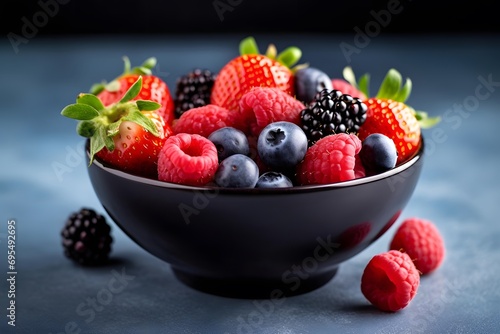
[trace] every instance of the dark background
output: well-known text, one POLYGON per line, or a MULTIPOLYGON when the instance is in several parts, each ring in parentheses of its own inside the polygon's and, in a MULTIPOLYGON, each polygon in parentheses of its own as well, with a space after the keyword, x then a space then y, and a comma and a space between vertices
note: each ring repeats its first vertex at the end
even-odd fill
POLYGON ((280 0, 276 1, 254 0, 192 0, 172 1, 150 0, 133 1, 129 0, 114 1, 92 0, 37 0, 26 1, 4 0, 0 6, 1 22, 1 32, 5 37, 10 33, 21 35, 26 21, 39 23, 38 35, 97 34, 116 34, 135 33, 139 34, 184 33, 249 33, 283 32, 300 33, 352 33, 355 26, 363 30, 367 23, 374 20, 373 13, 385 9, 391 1, 398 1, 402 9, 400 13, 391 16, 390 24, 383 28, 385 33, 491 33, 500 31, 498 20, 498 13, 494 8, 494 1, 479 0, 462 3, 421 0, 349 1, 318 1, 280 0), (43 7, 49 8, 49 19, 44 20, 43 7), (221 15, 217 13, 214 4, 218 4, 221 15))

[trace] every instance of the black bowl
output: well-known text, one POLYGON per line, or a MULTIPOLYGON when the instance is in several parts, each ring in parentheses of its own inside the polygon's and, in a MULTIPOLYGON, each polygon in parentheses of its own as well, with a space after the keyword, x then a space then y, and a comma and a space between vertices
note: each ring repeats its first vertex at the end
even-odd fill
POLYGON ((409 161, 389 171, 376 175, 334 184, 275 189, 239 189, 184 186, 136 176, 108 167, 96 158, 87 171, 96 194, 110 217, 133 240, 151 254, 169 263, 177 278, 195 289, 218 295, 242 298, 277 298, 304 293, 323 286, 335 275, 339 264, 361 252, 386 232, 396 220, 414 192, 422 168, 424 149, 423 144, 418 154, 409 161))

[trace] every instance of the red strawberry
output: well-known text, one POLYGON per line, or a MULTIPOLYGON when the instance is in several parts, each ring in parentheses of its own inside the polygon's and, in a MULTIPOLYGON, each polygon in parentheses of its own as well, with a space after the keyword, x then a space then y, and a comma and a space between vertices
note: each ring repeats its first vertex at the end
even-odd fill
POLYGON ((169 125, 165 124, 164 119, 155 110, 159 108, 159 104, 155 102, 135 99, 142 89, 142 79, 141 75, 119 101, 106 107, 98 97, 92 94, 80 94, 77 99, 76 104, 69 105, 62 110, 61 115, 78 120, 77 132, 82 136, 90 139, 90 164, 96 155, 104 162, 121 170, 138 175, 153 178, 157 178, 157 163, 158 155, 166 138, 173 133, 169 125))
POLYGON ((145 111, 141 113, 151 120, 155 124, 158 131, 158 136, 154 135, 140 125, 131 121, 124 121, 120 124, 118 133, 113 138, 115 149, 111 151, 105 147, 96 153, 96 156, 121 170, 153 178, 156 178, 157 161, 159 152, 163 146, 164 142, 173 132, 156 111, 145 111))
POLYGON ((124 72, 119 76, 109 83, 102 83, 94 85, 91 89, 91 93, 98 96, 104 106, 108 106, 119 101, 121 98, 137 80, 140 75, 143 81, 141 92, 136 96, 135 100, 150 100, 158 103, 162 106, 156 111, 163 117, 166 125, 171 125, 174 119, 174 100, 166 83, 160 78, 152 74, 152 70, 156 65, 156 58, 148 58, 140 67, 130 68, 130 63, 127 57, 124 57, 125 67, 124 72))
MULTIPOLYGON (((390 69, 387 73, 376 95, 368 98, 365 102, 368 108, 365 122, 360 128, 359 133, 359 137, 362 141, 371 134, 376 133, 384 134, 393 140, 396 146, 398 152, 397 165, 407 161, 417 153, 421 145, 421 128, 427 128, 433 126, 439 121, 439 117, 433 118, 428 118, 427 113, 420 111, 416 111, 411 107, 405 103, 411 92, 412 82, 407 78, 405 83, 402 87, 402 78, 400 73, 394 69, 390 69)), ((343 73, 346 80, 354 87, 361 90, 366 96, 370 96, 368 90, 369 78, 368 74, 363 75, 358 86, 353 72, 350 67, 346 67, 343 73)))
POLYGON ((366 122, 360 127, 359 136, 362 141, 369 135, 373 133, 380 133, 385 135, 393 140, 397 148, 398 156, 396 164, 401 164, 416 154, 420 147, 421 141, 421 132, 420 125, 412 110, 408 106, 401 102, 394 101, 389 99, 384 99, 370 98, 365 102, 368 108, 366 122))
POLYGON ((211 103, 218 105, 232 111, 237 111, 239 101, 243 94, 253 87, 276 87, 294 97, 294 75, 291 67, 298 61, 301 56, 301 51, 295 47, 291 47, 276 55, 276 49, 271 45, 265 55, 260 54, 254 39, 249 37, 240 42, 240 55, 234 58, 224 66, 219 72, 213 86, 211 94, 211 103))
POLYGON ((343 79, 338 78, 334 78, 331 80, 333 89, 341 91, 343 94, 347 94, 352 96, 353 97, 359 98, 363 101, 367 99, 367 96, 362 92, 358 89, 343 79))

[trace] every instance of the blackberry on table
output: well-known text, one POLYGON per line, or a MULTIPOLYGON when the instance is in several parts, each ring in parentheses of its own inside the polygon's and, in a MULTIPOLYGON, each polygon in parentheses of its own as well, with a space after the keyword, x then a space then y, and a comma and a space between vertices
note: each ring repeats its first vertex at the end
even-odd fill
POLYGON ((300 114, 302 128, 306 134, 310 146, 320 139, 330 134, 343 133, 357 133, 366 119, 367 106, 361 99, 352 97, 351 95, 345 94, 338 90, 324 89, 317 94, 315 98, 300 114))
POLYGON ((95 265, 103 263, 107 260, 110 252, 113 239, 110 234, 111 228, 106 221, 105 217, 99 214, 95 211, 89 208, 82 208, 80 211, 72 213, 68 218, 61 232, 62 242, 64 253, 67 257, 83 265, 95 265))
POLYGON ((186 111, 190 109, 203 106, 210 103, 210 96, 213 85, 217 75, 206 69, 201 69, 197 68, 187 74, 180 77, 176 82, 175 101, 175 112, 177 117, 179 117, 186 111))

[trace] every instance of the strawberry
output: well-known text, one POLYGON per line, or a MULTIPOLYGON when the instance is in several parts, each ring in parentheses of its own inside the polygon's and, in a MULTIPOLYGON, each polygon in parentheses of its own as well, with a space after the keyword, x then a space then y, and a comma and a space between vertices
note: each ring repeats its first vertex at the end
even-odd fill
POLYGON ((262 87, 277 87, 294 97, 294 71, 291 67, 301 58, 301 51, 296 47, 289 47, 279 54, 276 54, 276 48, 271 44, 267 50, 266 54, 260 54, 255 41, 253 37, 244 38, 240 43, 240 55, 234 58, 222 67, 218 74, 213 86, 211 94, 211 103, 222 107, 232 111, 238 111, 238 103, 243 94, 247 92, 250 88, 257 86, 262 87))
POLYGON ((439 121, 439 117, 429 118, 426 112, 413 110, 406 102, 411 92, 412 84, 411 80, 407 78, 405 83, 402 87, 402 76, 398 71, 392 68, 388 71, 376 95, 371 97, 368 90, 369 82, 369 75, 365 74, 360 78, 359 85, 356 81, 354 74, 350 67, 346 67, 343 72, 345 80, 368 97, 365 103, 368 107, 366 120, 359 130, 359 137, 362 141, 371 134, 376 133, 380 133, 385 135, 392 139, 396 145, 398 156, 396 164, 398 165, 408 160, 416 154, 420 148, 421 144, 421 129, 432 127, 439 121))
POLYGON ((107 106, 106 107, 97 95, 81 93, 77 98, 76 103, 66 106, 61 112, 62 116, 78 120, 77 131, 79 135, 90 139, 90 165, 96 155, 105 163, 113 167, 129 173, 152 178, 157 178, 157 165, 158 155, 165 141, 173 132, 160 114, 156 111, 160 106, 156 101, 136 100, 142 89, 142 75, 135 82, 118 101, 107 106))
POLYGON ((119 101, 125 93, 137 80, 139 76, 142 76, 142 88, 135 100, 150 100, 158 103, 162 106, 156 111, 163 117, 166 125, 172 125, 174 118, 174 100, 167 85, 162 79, 157 76, 152 74, 152 70, 156 65, 156 58, 152 57, 146 60, 141 66, 132 68, 128 57, 123 58, 125 65, 124 72, 112 81, 108 83, 102 82, 91 87, 90 93, 97 95, 104 105, 108 106, 119 101))
POLYGON ((331 81, 333 89, 341 91, 343 94, 347 94, 353 97, 358 98, 362 100, 366 100, 367 98, 364 93, 359 90, 343 79, 339 78, 332 78, 331 81))
POLYGON ((419 150, 421 142, 421 131, 419 123, 411 108, 403 103, 389 99, 370 98, 365 102, 368 108, 366 121, 359 130, 359 136, 362 141, 371 134, 376 133, 384 134, 392 139, 396 145, 398 156, 395 164, 399 164, 411 158, 419 150))

